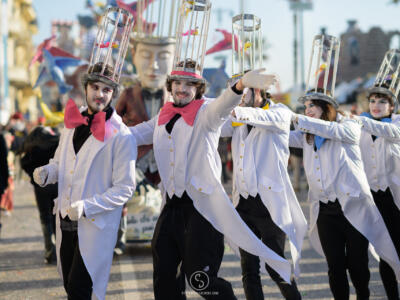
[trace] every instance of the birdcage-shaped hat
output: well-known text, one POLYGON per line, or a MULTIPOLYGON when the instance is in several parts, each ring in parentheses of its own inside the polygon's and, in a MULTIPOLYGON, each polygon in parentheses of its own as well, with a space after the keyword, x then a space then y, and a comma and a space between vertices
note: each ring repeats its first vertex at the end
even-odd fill
POLYGON ((232 18, 232 79, 237 79, 244 75, 247 71, 262 67, 262 46, 261 23, 261 19, 252 14, 240 14, 232 18))
POLYGON ((333 105, 336 109, 339 107, 337 102, 334 100, 334 95, 340 48, 340 42, 336 37, 328 35, 317 35, 314 37, 308 70, 305 94, 299 98, 299 102, 303 103, 309 100, 323 100, 333 105))
POLYGON ((129 44, 129 35, 133 26, 133 16, 127 11, 123 9, 115 7, 111 7, 106 10, 102 17, 95 41, 94 42, 87 73, 83 76, 82 81, 85 87, 88 81, 101 81, 115 88, 118 86, 122 71, 126 54, 129 44))
POLYGON ((176 43, 175 38, 180 0, 138 0, 137 3, 136 17, 134 31, 131 36, 132 43, 139 42, 150 44, 162 45, 176 43))
POLYGON ((367 94, 367 99, 373 94, 382 94, 386 95, 391 98, 395 107, 395 111, 399 110, 398 109, 398 102, 397 98, 400 90, 400 80, 399 76, 400 68, 400 50, 396 49, 391 49, 385 53, 385 55, 380 67, 374 83, 374 86, 368 89, 367 94))
POLYGON ((176 49, 174 59, 172 72, 169 78, 173 80, 176 79, 182 79, 205 82, 202 76, 209 25, 211 6, 210 0, 181 0, 179 8, 178 19, 178 24, 176 32, 176 49))

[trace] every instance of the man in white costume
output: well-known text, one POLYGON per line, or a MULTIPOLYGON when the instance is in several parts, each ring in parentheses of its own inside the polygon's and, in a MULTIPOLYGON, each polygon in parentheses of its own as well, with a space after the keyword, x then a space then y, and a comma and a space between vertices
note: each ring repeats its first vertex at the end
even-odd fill
MULTIPOLYGON (((264 243, 278 254, 284 258, 285 238, 289 237, 294 265, 295 275, 299 276, 299 264, 302 245, 307 228, 307 223, 292 187, 287 170, 289 155, 288 145, 292 112, 285 105, 273 103, 269 93, 264 90, 254 89, 248 89, 240 106, 235 108, 234 113, 237 122, 227 121, 222 128, 221 136, 232 136, 233 178, 233 202, 241 217, 252 230, 264 243)), ((247 299, 264 299, 260 277, 260 259, 240 248, 243 287, 247 299)), ((289 284, 282 279, 273 269, 266 264, 265 268, 276 283, 285 299, 302 299, 294 280, 289 284)))
MULTIPOLYGON (((60 142, 53 159, 46 165, 34 170, 34 181, 41 186, 58 182, 58 197, 55 201, 57 261, 58 270, 63 279, 68 299, 104 299, 109 276, 121 213, 123 204, 132 196, 135 186, 135 179, 136 142, 125 125, 110 105, 113 97, 117 97, 119 76, 117 72, 119 64, 123 63, 124 53, 119 53, 123 60, 116 60, 114 69, 106 62, 92 60, 87 73, 82 80, 86 95, 87 107, 83 107, 79 110, 71 98, 65 109, 65 127, 61 133, 60 142)), ((102 51, 99 46, 103 44, 101 40, 95 43, 94 50, 102 51)), ((117 9, 111 9, 106 13, 113 15, 117 9)), ((125 30, 129 32, 131 28, 128 23, 125 30)))
POLYGON ((208 101, 201 96, 204 91, 204 81, 195 74, 171 75, 167 84, 175 103, 167 103, 154 119, 130 128, 140 145, 153 143, 157 163, 160 171, 161 185, 166 201, 157 224, 152 243, 154 272, 154 290, 156 299, 185 299, 183 284, 176 279, 179 272, 179 266, 182 262, 182 270, 191 284, 190 279, 199 272, 206 272, 208 283, 207 288, 198 292, 204 297, 216 293, 222 299, 235 299, 230 284, 217 276, 224 250, 223 235, 229 240, 250 252, 262 257, 264 261, 269 260, 274 267, 288 281, 290 274, 290 267, 285 260, 261 243, 243 222, 233 207, 220 182, 221 166, 217 148, 221 127, 231 111, 240 101, 244 86, 254 85, 264 88, 271 85, 274 80, 273 76, 261 74, 259 69, 246 74, 236 85, 226 90, 218 99, 208 101))
POLYGON ((152 240, 153 264, 153 283, 155 299, 186 299, 185 286, 185 277, 193 289, 205 299, 235 299, 231 284, 218 276, 224 250, 224 238, 249 252, 261 257, 261 261, 269 263, 286 281, 290 282, 290 264, 283 258, 264 245, 244 223, 234 208, 221 183, 221 163, 217 148, 222 126, 234 107, 239 104, 244 87, 267 88, 275 82, 274 76, 263 74, 260 69, 248 73, 216 99, 204 99, 205 83, 202 73, 211 4, 206 0, 196 1, 183 1, 179 11, 178 29, 176 34, 177 42, 173 70, 167 80, 167 90, 172 94, 173 102, 167 102, 156 116, 150 120, 130 128, 139 145, 153 144, 154 153, 161 179, 160 187, 164 198, 164 204, 152 240))

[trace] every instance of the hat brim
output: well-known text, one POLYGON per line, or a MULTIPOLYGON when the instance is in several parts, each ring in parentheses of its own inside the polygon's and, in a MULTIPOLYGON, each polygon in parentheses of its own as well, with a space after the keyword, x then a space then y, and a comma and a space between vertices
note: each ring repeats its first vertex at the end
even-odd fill
POLYGON ((339 107, 338 103, 331 97, 327 95, 321 93, 315 92, 311 93, 309 93, 299 98, 298 101, 299 102, 303 104, 307 101, 310 100, 321 100, 327 102, 332 105, 335 109, 338 109, 339 107))
POLYGON ((198 78, 190 76, 180 75, 168 75, 168 79, 171 80, 184 80, 197 83, 204 83, 207 81, 203 78, 198 78))
POLYGON ((120 85, 116 82, 104 76, 95 73, 89 74, 87 73, 82 76, 82 81, 83 85, 86 85, 88 81, 99 81, 110 86, 115 89, 116 88, 120 85))

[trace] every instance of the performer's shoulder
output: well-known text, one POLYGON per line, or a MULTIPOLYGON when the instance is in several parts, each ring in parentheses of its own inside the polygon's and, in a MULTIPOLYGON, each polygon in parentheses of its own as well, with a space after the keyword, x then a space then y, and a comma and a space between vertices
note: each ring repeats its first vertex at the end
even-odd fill
POLYGON ((123 123, 122 119, 115 110, 114 111, 109 121, 109 125, 115 134, 114 133, 114 138, 117 134, 121 134, 130 133, 130 132, 127 126, 123 123))

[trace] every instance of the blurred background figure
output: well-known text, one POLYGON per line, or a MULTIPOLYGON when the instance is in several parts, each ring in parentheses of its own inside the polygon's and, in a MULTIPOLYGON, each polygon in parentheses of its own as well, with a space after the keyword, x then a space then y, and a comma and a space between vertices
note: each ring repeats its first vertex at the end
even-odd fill
POLYGON ((25 125, 24 118, 21 112, 15 112, 10 118, 8 126, 7 125, 8 130, 15 138, 11 146, 11 151, 16 152, 21 149, 23 142, 23 141, 27 134, 27 129, 26 131, 25 125))
MULTIPOLYGON (((8 152, 5 139, 3 133, 0 132, 0 196, 2 196, 8 185, 8 181, 9 173, 7 161, 7 152, 8 152)), ((1 209, 0 211, 0 234, 1 232, 1 209)))
POLYGON ((13 154, 14 163, 13 161, 14 168, 14 172, 13 176, 14 180, 20 180, 22 176, 22 171, 20 165, 20 156, 22 147, 24 140, 27 135, 27 131, 24 117, 21 112, 16 112, 12 114, 6 127, 6 130, 13 136, 13 140, 11 145, 10 150, 13 154))
POLYGON ((6 215, 10 215, 13 208, 14 181, 13 177, 14 175, 14 162, 15 156, 13 152, 9 151, 14 140, 14 136, 8 132, 4 132, 3 135, 5 141, 7 152, 5 155, 7 163, 8 169, 8 176, 7 180, 8 186, 3 193, 0 198, 0 209, 4 211, 6 215))
POLYGON ((34 182, 33 177, 33 172, 35 168, 47 164, 52 157, 53 157, 59 141, 59 136, 49 127, 39 125, 31 131, 24 141, 21 151, 22 155, 21 164, 22 169, 29 175, 32 184, 34 188, 35 197, 39 213, 43 233, 45 250, 44 258, 46 263, 51 264, 56 263, 55 234, 55 216, 53 215, 54 199, 58 196, 57 184, 50 184, 45 187, 41 187, 34 182))

